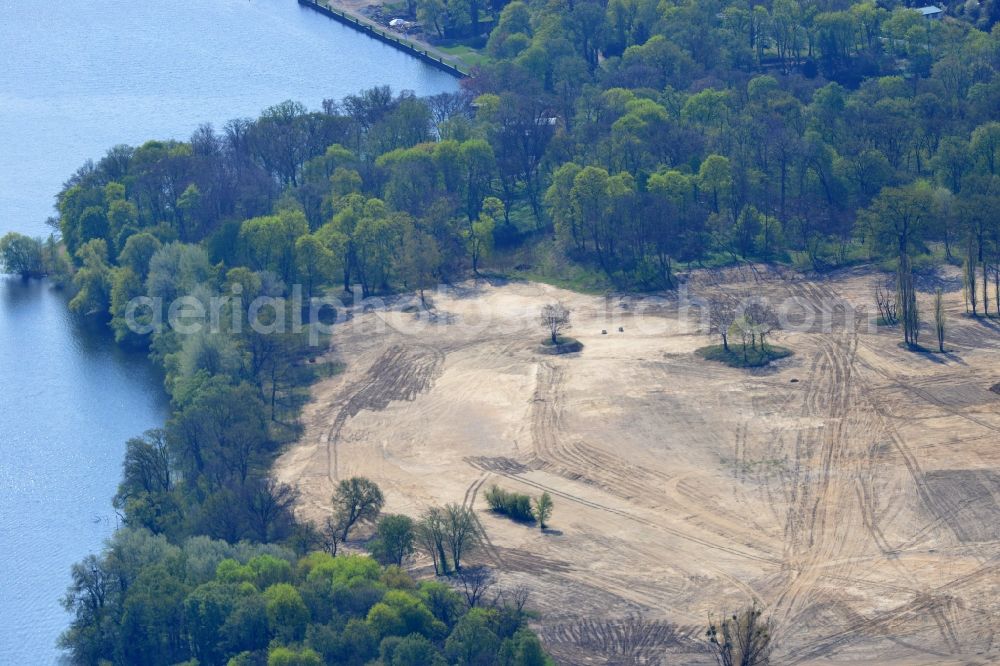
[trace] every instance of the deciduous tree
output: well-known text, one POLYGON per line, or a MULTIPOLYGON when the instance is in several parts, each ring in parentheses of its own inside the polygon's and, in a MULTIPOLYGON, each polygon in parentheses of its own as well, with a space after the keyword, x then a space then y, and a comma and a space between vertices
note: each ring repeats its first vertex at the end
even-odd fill
POLYGON ((548 519, 550 518, 553 510, 553 502, 551 497, 548 492, 543 492, 539 497, 535 499, 534 513, 540 529, 543 530, 546 528, 548 519))
POLYGON ((547 304, 543 307, 540 314, 540 321, 549 333, 552 343, 557 345, 560 333, 569 328, 570 322, 570 311, 561 302, 547 304))
POLYGON ((376 536, 369 548, 375 557, 383 564, 393 564, 399 567, 414 552, 414 521, 406 515, 383 515, 378 523, 376 530, 376 536))
POLYGON ((25 278, 44 275, 45 271, 41 241, 13 232, 9 232, 0 239, 0 270, 13 274, 17 274, 25 278))
POLYGON ((444 542, 448 546, 454 567, 456 571, 461 571, 461 559, 480 544, 481 536, 479 526, 472 509, 454 504, 447 504, 444 510, 444 542))
POLYGON ((384 497, 379 487, 372 481, 364 477, 352 477, 340 481, 332 500, 334 512, 342 526, 341 540, 346 540, 351 529, 359 522, 373 522, 378 516, 384 504, 384 497))

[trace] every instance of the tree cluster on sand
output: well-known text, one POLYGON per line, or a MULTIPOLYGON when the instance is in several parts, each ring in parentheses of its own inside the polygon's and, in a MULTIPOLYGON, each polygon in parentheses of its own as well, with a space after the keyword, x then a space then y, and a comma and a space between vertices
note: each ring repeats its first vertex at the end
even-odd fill
POLYGON ((767 300, 747 293, 738 294, 718 293, 709 297, 707 301, 709 332, 720 337, 722 344, 701 349, 697 352, 707 359, 721 361, 737 367, 753 367, 767 364, 773 360, 787 356, 792 353, 785 349, 768 344, 768 337, 780 326, 777 313, 767 300), (739 337, 739 350, 734 349, 732 341, 734 336, 739 337))

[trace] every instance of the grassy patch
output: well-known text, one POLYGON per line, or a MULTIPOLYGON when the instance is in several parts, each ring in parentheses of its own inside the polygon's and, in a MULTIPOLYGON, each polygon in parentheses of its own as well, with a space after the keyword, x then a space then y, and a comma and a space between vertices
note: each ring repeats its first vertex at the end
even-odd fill
POLYGON ((698 355, 705 359, 724 363, 732 367, 747 368, 763 367, 776 360, 790 356, 794 353, 786 348, 770 345, 764 349, 748 347, 744 349, 741 345, 731 344, 728 351, 721 345, 712 345, 695 350, 698 355))
POLYGON ((339 361, 330 361, 317 364, 316 371, 316 377, 321 379, 324 378, 330 378, 340 374, 346 369, 346 364, 339 361))
POLYGON ((495 258, 493 268, 498 275, 509 279, 522 280, 547 284, 579 293, 594 295, 603 295, 614 290, 614 286, 603 272, 580 263, 569 261, 553 240, 543 240, 531 246, 524 246, 505 251, 495 258))
POLYGON ((554 343, 550 337, 546 337, 541 343, 539 350, 541 353, 553 355, 569 354, 581 352, 584 346, 581 342, 573 338, 565 336, 559 336, 554 343))
POLYGON ((579 341, 574 338, 566 336, 557 336, 556 340, 554 343, 551 337, 547 337, 540 343, 544 346, 551 346, 573 344, 579 344, 579 341))
POLYGON ((456 58, 460 60, 469 66, 474 66, 483 65, 491 61, 490 57, 478 50, 466 45, 457 45, 453 46, 436 46, 438 50, 456 58))
POLYGON ((563 277, 531 270, 511 271, 508 277, 546 284, 578 293, 592 295, 603 295, 613 290, 614 286, 610 282, 603 274, 589 272, 581 269, 563 277))
POLYGON ((383 2, 382 5, 385 14, 391 15, 394 17, 398 16, 401 17, 408 16, 406 2, 383 2))

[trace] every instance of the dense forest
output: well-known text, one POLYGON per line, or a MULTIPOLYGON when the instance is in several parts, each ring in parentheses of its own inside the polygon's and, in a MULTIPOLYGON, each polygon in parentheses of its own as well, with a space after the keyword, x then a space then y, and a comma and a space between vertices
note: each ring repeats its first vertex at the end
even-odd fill
POLYGON ((137 148, 120 146, 76 174, 59 197, 60 230, 74 263, 85 266, 78 305, 83 310, 115 310, 114 300, 147 291, 145 268, 119 258, 129 238, 150 253, 154 244, 200 244, 212 266, 241 266, 304 285, 310 294, 324 287, 360 285, 365 295, 457 279, 470 269, 527 265, 543 278, 587 271, 620 288, 670 288, 675 266, 755 259, 789 261, 814 270, 879 256, 899 259, 899 203, 922 211, 902 241, 913 256, 931 255, 936 240, 948 260, 967 261, 990 277, 999 249, 997 224, 984 214, 998 195, 1000 36, 955 19, 929 20, 911 9, 868 3, 800 6, 792 1, 751 8, 722 4, 614 2, 506 4, 485 48, 492 57, 455 93, 423 100, 378 87, 310 112, 292 101, 267 109, 258 120, 234 120, 219 131, 204 126, 187 142, 150 142, 137 148))
MULTIPOLYGON (((774 260, 817 271, 861 261, 878 261, 906 285, 912 272, 945 261, 963 265, 971 312, 1000 312, 1000 179, 1000 1, 954 7, 939 21, 896 3, 775 0, 761 4, 680 0, 518 0, 482 8, 494 17, 482 65, 453 93, 423 99, 377 87, 311 111, 290 100, 265 110, 260 117, 200 128, 188 141, 151 141, 137 147, 117 146, 73 175, 57 198, 60 245, 9 235, 0 242, 5 267, 27 276, 47 273, 72 285, 74 310, 108 316, 119 342, 146 348, 165 370, 174 413, 164 429, 130 442, 116 504, 126 525, 103 555, 79 565, 67 603, 77 619, 63 641, 77 662, 169 664, 197 657, 200 663, 367 663, 544 663, 530 635, 501 608, 467 611, 445 589, 350 558, 319 556, 322 528, 297 523, 292 512, 295 492, 267 476, 274 455, 298 434, 297 413, 309 380, 337 368, 318 362, 303 334, 285 331, 277 311, 268 334, 240 325, 256 296, 333 295, 418 291, 483 272, 501 272, 569 284, 625 289, 671 289, 679 267, 774 260), (145 322, 172 321, 166 308, 182 295, 206 303, 219 294, 231 297, 216 329, 188 335, 168 326, 128 327, 129 301, 148 296, 145 322), (497 639, 489 655, 470 656, 454 646, 459 628, 473 625, 497 639), (380 603, 396 609, 407 629, 390 633, 371 618, 380 603), (400 654, 431 655, 406 662, 400 654)), ((447 2, 424 0, 414 7, 426 19, 430 7, 457 21, 447 2)))
POLYGON ((450 664, 499 664, 507 666, 546 666, 551 664, 535 635, 525 628, 524 596, 516 590, 496 593, 486 587, 469 583, 460 592, 435 579, 417 583, 396 565, 384 567, 368 556, 314 552, 301 558, 286 547, 242 542, 236 545, 202 536, 192 537, 179 546, 146 530, 119 529, 100 558, 91 556, 74 567, 74 585, 67 597, 78 617, 64 639, 76 661, 83 663, 168 664, 252 666, 319 666, 324 663, 352 665, 431 666, 450 664))

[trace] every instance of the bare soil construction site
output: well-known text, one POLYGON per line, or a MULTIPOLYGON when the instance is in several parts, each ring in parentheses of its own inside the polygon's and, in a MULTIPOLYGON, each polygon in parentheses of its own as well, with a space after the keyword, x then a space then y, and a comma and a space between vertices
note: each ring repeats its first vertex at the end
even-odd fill
POLYGON ((328 515, 336 480, 360 474, 376 480, 387 497, 386 511, 416 516, 428 506, 462 502, 474 508, 487 538, 476 558, 496 568, 502 583, 530 586, 541 638, 558 662, 570 664, 713 663, 702 639, 708 615, 760 601, 775 618, 775 663, 993 663, 1000 658, 1000 398, 988 389, 1000 380, 1000 326, 965 316, 960 288, 944 279, 949 318, 947 354, 916 353, 901 348, 898 329, 871 329, 862 309, 872 309, 873 272, 857 269, 815 280, 762 268, 690 274, 684 289, 704 298, 719 290, 747 290, 816 314, 810 331, 776 331, 772 340, 795 353, 767 368, 745 371, 702 359, 694 351, 715 341, 699 328, 699 312, 680 301, 584 296, 537 284, 470 284, 433 298, 432 313, 390 310, 362 312, 336 330, 331 353, 347 365, 345 373, 317 384, 304 414, 306 434, 278 460, 277 477, 301 490, 300 515, 318 521, 328 515), (513 522, 489 512, 482 494, 492 485, 535 495, 548 490, 556 504, 549 531, 513 522), (572 310, 572 335, 585 345, 581 353, 558 356, 540 354, 539 308, 557 299, 572 310), (841 299, 862 310, 847 314, 830 299, 841 299))

